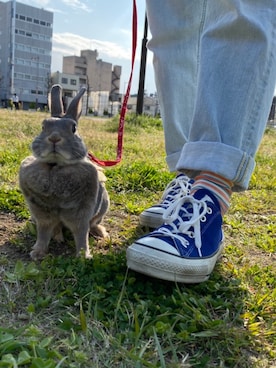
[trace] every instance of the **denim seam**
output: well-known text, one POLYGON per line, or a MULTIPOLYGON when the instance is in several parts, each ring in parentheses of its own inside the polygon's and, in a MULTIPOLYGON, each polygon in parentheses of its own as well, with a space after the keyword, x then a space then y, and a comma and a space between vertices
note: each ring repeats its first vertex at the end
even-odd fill
MULTIPOLYGON (((251 109, 251 112, 249 116, 249 121, 254 122, 250 124, 250 128, 248 133, 247 138, 243 145, 245 151, 248 152, 248 147, 250 147, 252 139, 252 135, 255 134, 255 126, 254 121, 256 121, 256 117, 259 116, 259 112, 261 111, 260 106, 261 102, 260 101, 264 91, 267 85, 267 81, 269 77, 270 70, 272 69, 273 65, 273 50, 272 46, 276 47, 275 42, 271 42, 271 44, 269 52, 269 58, 264 68, 263 78, 260 86, 258 89, 258 93, 256 93, 254 101, 255 103, 253 104, 254 108, 251 109)), ((271 36, 274 41, 276 38, 276 33, 275 29, 276 27, 276 23, 272 28, 272 32, 271 36)))
POLYGON ((233 182, 237 184, 241 184, 243 180, 242 180, 245 175, 244 175, 246 171, 246 167, 248 166, 249 161, 247 155, 244 153, 241 160, 239 167, 237 168, 237 172, 235 178, 234 177, 233 182))
MULTIPOLYGON (((200 44, 201 46, 201 38, 203 31, 205 23, 207 10, 207 0, 204 0, 203 3, 202 13, 201 18, 198 35, 198 44, 197 61, 197 68, 196 73, 197 73, 196 77, 198 76, 200 61, 201 55, 200 51, 201 49, 200 44)), ((198 79, 197 77, 196 79, 198 79)))

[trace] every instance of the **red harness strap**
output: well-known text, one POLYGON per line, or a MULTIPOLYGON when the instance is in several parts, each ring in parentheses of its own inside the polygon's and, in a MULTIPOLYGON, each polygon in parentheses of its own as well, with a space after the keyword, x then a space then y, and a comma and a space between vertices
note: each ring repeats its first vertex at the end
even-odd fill
POLYGON ((132 55, 131 70, 129 79, 126 92, 124 98, 121 110, 120 115, 118 130, 117 152, 117 156, 115 160, 101 160, 94 156, 89 152, 88 155, 89 159, 94 162, 101 166, 113 166, 117 164, 121 161, 122 157, 123 145, 123 134, 124 130, 125 116, 127 109, 127 103, 129 98, 132 80, 134 66, 136 49, 137 43, 137 13, 136 0, 133 0, 133 4, 132 27, 132 55))

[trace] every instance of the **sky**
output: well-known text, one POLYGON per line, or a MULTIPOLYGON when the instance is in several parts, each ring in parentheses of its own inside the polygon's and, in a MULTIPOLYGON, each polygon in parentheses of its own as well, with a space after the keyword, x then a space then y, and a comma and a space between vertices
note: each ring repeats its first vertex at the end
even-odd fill
MULTIPOLYGON (((129 78, 131 63, 132 23, 132 0, 20 0, 21 3, 45 9, 54 12, 53 33, 52 60, 52 72, 58 71, 62 71, 62 60, 63 56, 74 55, 80 56, 80 50, 87 49, 98 50, 99 58, 114 65, 122 65, 121 85, 120 88, 121 93, 125 92, 129 78)), ((131 93, 137 93, 139 80, 140 60, 141 44, 144 30, 145 10, 145 0, 136 0, 138 16, 138 30, 136 58, 131 93)), ((154 81, 152 62, 152 54, 148 50, 145 85, 145 89, 147 93, 155 93, 156 89, 154 81)))
MULTIPOLYGON (((126 0, 29 0, 21 0, 18 2, 54 12, 53 31, 52 62, 51 72, 62 71, 62 60, 63 56, 74 55, 80 56, 80 50, 87 49, 98 50, 98 58, 116 65, 122 65, 121 85, 120 89, 123 94, 125 92, 129 78, 131 66, 132 44, 132 0, 126 0)), ((136 57, 131 93, 137 93, 138 89, 140 64, 141 41, 143 37, 145 13, 145 0, 136 0, 138 16, 138 31, 136 57)), ((154 80, 152 62, 152 54, 148 51, 145 85, 145 89, 147 93, 155 93, 156 91, 154 80)))

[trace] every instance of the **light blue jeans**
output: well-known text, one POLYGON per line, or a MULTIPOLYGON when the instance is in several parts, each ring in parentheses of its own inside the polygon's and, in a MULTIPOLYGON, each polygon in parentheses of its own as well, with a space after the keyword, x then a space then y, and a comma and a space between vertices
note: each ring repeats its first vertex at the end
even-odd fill
POLYGON ((147 45, 153 53, 156 84, 164 126, 165 141, 168 167, 172 171, 185 171, 191 173, 205 170, 217 173, 234 182, 234 191, 247 189, 255 164, 254 158, 264 132, 272 101, 276 80, 276 0, 147 0, 147 12, 152 38, 147 45))

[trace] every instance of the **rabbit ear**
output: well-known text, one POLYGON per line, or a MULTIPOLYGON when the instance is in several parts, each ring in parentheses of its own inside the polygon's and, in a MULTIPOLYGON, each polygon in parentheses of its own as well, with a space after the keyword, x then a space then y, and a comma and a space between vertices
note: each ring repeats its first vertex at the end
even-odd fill
POLYGON ((78 93, 73 99, 69 106, 67 111, 66 112, 65 117, 69 117, 73 119, 77 122, 81 115, 82 109, 82 103, 81 99, 83 95, 86 91, 86 87, 82 87, 78 93))
POLYGON ((64 111, 62 97, 62 88, 60 85, 56 84, 52 86, 50 94, 49 106, 50 108, 52 118, 53 117, 61 117, 64 115, 64 111))

